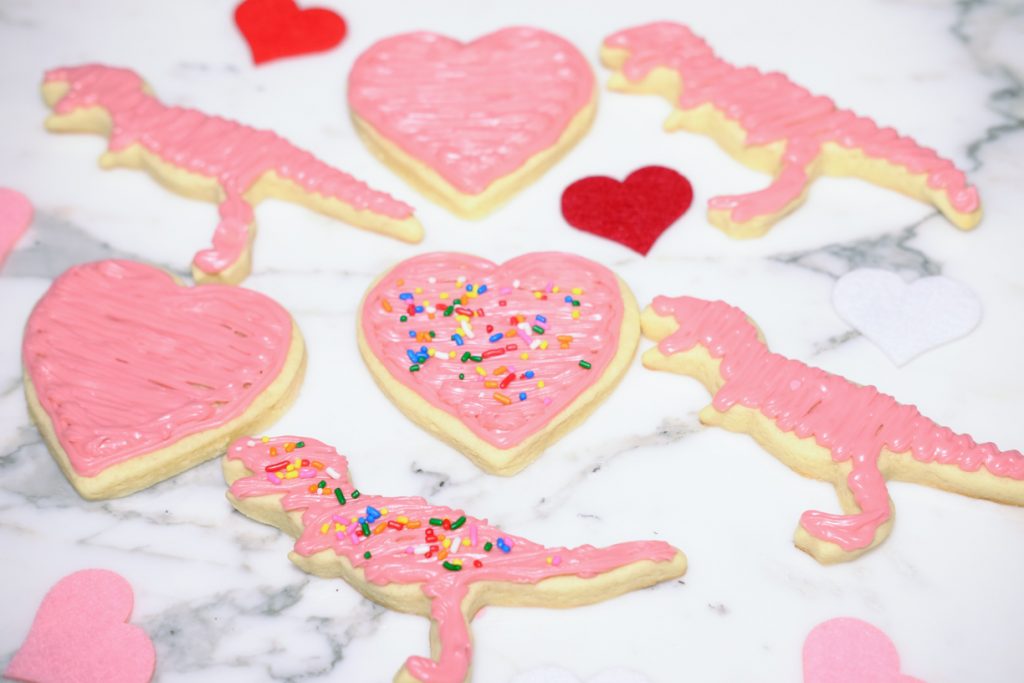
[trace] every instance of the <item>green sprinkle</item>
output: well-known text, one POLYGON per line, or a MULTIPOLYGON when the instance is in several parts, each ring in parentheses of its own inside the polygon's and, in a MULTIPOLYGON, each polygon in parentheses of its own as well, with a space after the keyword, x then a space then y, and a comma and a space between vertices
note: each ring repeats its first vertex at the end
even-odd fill
POLYGON ((454 531, 461 527, 466 521, 466 517, 461 515, 458 519, 451 523, 450 528, 454 531))
POLYGON ((361 528, 363 532, 363 535, 367 537, 371 535, 371 530, 368 524, 369 523, 364 522, 361 524, 361 528))
POLYGON ((353 499, 355 499, 359 498, 361 494, 358 490, 353 490, 351 494, 350 494, 353 499))
POLYGON ((464 381, 465 377, 464 373, 459 373, 459 379, 464 381))
POLYGON ((453 301, 454 305, 459 306, 457 305, 462 305, 462 302, 461 298, 458 298, 453 301))
POLYGON ((588 370, 591 369, 592 365, 591 363, 585 360, 580 360, 579 362, 579 366, 583 368, 588 370))
POLYGON ((301 448, 305 447, 305 445, 304 441, 300 441, 296 443, 296 448, 301 448))
POLYGON ((402 315, 401 317, 400 315, 400 321, 403 322, 407 322, 408 318, 406 315, 402 315))
POLYGON ((461 362, 465 363, 472 356, 471 352, 467 351, 462 354, 461 358, 461 362))
POLYGON ((431 338, 435 338, 436 337, 436 333, 432 330, 429 331, 429 335, 431 338))
POLYGON ((341 488, 335 488, 334 493, 336 497, 341 505, 345 505, 346 503, 345 497, 341 488))
POLYGON ((415 372, 420 370, 420 365, 418 364, 414 364, 409 367, 409 371, 411 372, 415 372))
POLYGON ((429 524, 433 526, 442 526, 443 522, 441 519, 437 518, 430 518, 429 520, 429 524))
POLYGON ((482 356, 478 355, 471 355, 469 359, 475 362, 480 362, 483 360, 482 356))
POLYGON ((459 571, 463 568, 461 565, 453 564, 447 561, 443 561, 443 567, 450 571, 459 571))
POLYGON ((454 305, 449 305, 446 309, 443 314, 446 317, 450 317, 454 311, 454 305))
POLYGON ((323 481, 323 480, 318 483, 318 488, 323 489, 325 486, 326 488, 326 481, 323 481))
POLYGON ((576 307, 578 307, 581 305, 579 300, 573 300, 572 305, 576 307))
POLYGON ((539 335, 543 335, 545 331, 543 328, 538 325, 533 325, 532 328, 533 332, 539 335))
POLYGON ((369 551, 365 551, 363 555, 364 559, 368 559, 367 560, 371 558, 371 554, 369 551))
POLYGON ((489 541, 484 544, 484 550, 488 552, 492 551, 493 545, 493 544, 489 541))

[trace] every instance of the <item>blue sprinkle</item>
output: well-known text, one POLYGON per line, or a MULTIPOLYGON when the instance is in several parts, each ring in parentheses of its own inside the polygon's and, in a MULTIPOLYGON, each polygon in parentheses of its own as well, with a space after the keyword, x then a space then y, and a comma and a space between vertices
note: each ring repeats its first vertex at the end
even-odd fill
POLYGON ((564 302, 568 303, 572 303, 573 299, 571 295, 566 295, 564 298, 564 302))
POLYGON ((417 357, 418 357, 415 351, 411 350, 407 350, 407 355, 412 363, 416 363, 417 361, 417 357))
POLYGON ((482 285, 477 289, 478 294, 483 294, 488 290, 487 285, 482 285))
POLYGON ((379 517, 381 513, 375 508, 369 505, 366 509, 367 514, 372 516, 375 517, 379 517))
POLYGON ((358 521, 361 524, 367 523, 367 518, 365 517, 359 517, 358 521))
POLYGON ((547 318, 545 316, 541 315, 535 315, 535 320, 542 323, 546 323, 547 322, 547 318))
POLYGON ((467 284, 465 288, 466 291, 468 292, 472 292, 473 290, 473 285, 471 284, 467 284))
POLYGON ((504 335, 502 334, 504 333, 495 333, 489 337, 489 342, 493 343, 498 341, 502 339, 504 335))
POLYGON ((416 331, 414 330, 409 330, 409 332, 408 333, 410 338, 415 338, 416 336, 416 331))
POLYGON ((457 333, 456 333, 452 335, 452 340, 458 345, 456 346, 460 346, 464 345, 464 341, 461 335, 457 333))
POLYGON ((420 352, 423 353, 428 353, 428 350, 426 346, 424 345, 420 347, 420 352))
POLYGON ((424 308, 422 305, 418 305, 415 307, 415 311, 418 313, 423 313, 425 309, 424 308))
POLYGON ((519 396, 519 400, 522 401, 526 400, 527 396, 528 395, 524 392, 520 392, 519 396))
POLYGON ((534 371, 530 370, 523 373, 523 377, 527 379, 532 379, 535 375, 534 371))
POLYGON ((408 292, 404 292, 399 295, 400 300, 411 300, 415 297, 412 293, 408 292))

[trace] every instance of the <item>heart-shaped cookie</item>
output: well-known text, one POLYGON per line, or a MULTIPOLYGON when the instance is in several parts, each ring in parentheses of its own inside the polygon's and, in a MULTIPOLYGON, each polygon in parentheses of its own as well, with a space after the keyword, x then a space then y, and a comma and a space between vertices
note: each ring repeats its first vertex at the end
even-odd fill
POLYGON ((615 241, 645 256, 663 232, 687 211, 692 202, 693 194, 692 186, 686 178, 674 170, 658 166, 648 166, 634 171, 622 182, 606 176, 593 176, 581 179, 568 186, 562 196, 562 213, 567 222, 578 229, 615 241))
POLYGON ((0 266, 2 266, 8 254, 31 223, 34 211, 31 203, 25 196, 16 191, 0 187, 0 266))
POLYGON ((379 386, 412 420, 454 445, 486 471, 504 475, 516 473, 593 410, 617 383, 633 356, 639 338, 639 317, 635 301, 626 284, 607 268, 578 256, 564 253, 546 252, 525 254, 500 265, 478 257, 455 253, 430 253, 401 262, 371 286, 362 303, 358 332, 360 351, 379 386))
POLYGON ((105 498, 131 493, 220 454, 231 439, 269 425, 294 400, 304 372, 305 350, 300 332, 285 309, 264 295, 244 289, 218 285, 183 288, 165 271, 131 261, 102 261, 73 267, 58 278, 37 304, 26 325, 23 346, 26 394, 30 411, 57 462, 74 486, 85 498, 105 498))
POLYGON ((553 34, 534 28, 507 28, 465 44, 434 33, 420 32, 395 36, 376 43, 358 58, 350 74, 348 94, 353 120, 369 148, 427 196, 460 215, 472 218, 483 216, 541 174, 586 132, 595 112, 596 84, 589 63, 572 44, 553 34))
POLYGON ((920 278, 908 284, 897 274, 885 270, 865 268, 851 271, 837 281, 833 290, 832 300, 837 314, 872 341, 898 366, 902 366, 921 353, 964 336, 974 329, 980 321, 982 313, 981 303, 971 290, 956 281, 940 276, 920 278))
POLYGON ((121 576, 108 570, 90 569, 76 572, 62 579, 48 592, 41 605, 25 642, 12 659, 3 676, 16 680, 37 683, 77 682, 82 683, 145 683, 151 679, 155 665, 155 651, 151 640, 141 628, 127 623, 133 609, 134 597, 130 584, 121 576))
POLYGON ((885 633, 867 622, 852 618, 836 618, 818 625, 810 633, 805 641, 803 653, 804 671, 804 683, 923 683, 918 679, 900 673, 899 655, 894 645, 885 633))
POLYGON ((347 27, 343 18, 331 10, 323 8, 300 9, 293 0, 245 0, 236 7, 235 22, 249 45, 254 63, 258 64, 281 58, 325 51, 339 44, 346 34, 347 27))

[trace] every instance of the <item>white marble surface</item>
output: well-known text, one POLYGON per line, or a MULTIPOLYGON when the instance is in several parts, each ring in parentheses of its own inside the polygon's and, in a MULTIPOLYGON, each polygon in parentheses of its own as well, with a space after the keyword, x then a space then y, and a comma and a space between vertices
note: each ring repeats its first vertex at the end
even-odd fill
POLYGON ((84 503, 65 482, 27 417, 18 370, 23 321, 52 278, 74 263, 116 255, 153 262, 185 275, 192 253, 208 242, 216 208, 169 194, 142 173, 99 170, 100 137, 46 135, 37 87, 47 67, 95 61, 137 68, 164 100, 275 129, 321 157, 417 205, 428 236, 421 246, 402 245, 280 202, 259 206, 255 272, 245 285, 269 294, 291 310, 310 343, 309 374, 298 402, 273 431, 320 437, 348 454, 358 484, 369 491, 423 494, 438 503, 462 507, 547 544, 607 543, 636 538, 662 538, 685 550, 692 565, 684 580, 573 611, 489 608, 475 621, 475 682, 540 681, 531 671, 546 667, 550 681, 801 681, 800 646, 813 625, 838 615, 858 616, 886 630, 903 654, 904 670, 930 683, 1020 681, 1024 676, 1024 511, 908 484, 891 485, 899 517, 883 547, 854 563, 824 568, 793 547, 790 536, 803 509, 839 509, 830 486, 797 476, 746 437, 700 426, 695 415, 708 396, 694 380, 646 371, 637 360, 620 387, 589 421, 512 480, 485 476, 458 453, 408 423, 375 387, 355 351, 354 312, 360 295, 380 269, 421 251, 458 248, 496 259, 544 247, 575 251, 613 266, 632 286, 642 304, 661 293, 723 298, 748 310, 777 350, 890 392, 940 422, 1011 449, 1024 445, 1022 218, 1024 211, 1024 16, 1019 7, 981 2, 655 2, 324 2, 347 15, 351 34, 335 52, 253 68, 231 21, 232 2, 97 2, 0 0, 0 184, 28 193, 39 211, 32 228, 0 273, 0 666, 4 666, 23 638, 45 590, 75 568, 104 567, 122 573, 136 588, 135 615, 157 644, 157 681, 387 681, 410 653, 427 653, 427 621, 381 609, 342 583, 309 577, 288 563, 289 538, 231 512, 217 461, 124 500, 84 503), (700 208, 709 196, 763 186, 765 178, 738 165, 704 137, 660 131, 665 102, 604 92, 592 134, 544 178, 486 221, 468 224, 425 202, 369 155, 356 138, 343 106, 345 77, 354 58, 375 39, 403 30, 430 29, 468 39, 509 24, 530 23, 560 32, 595 60, 600 40, 614 30, 661 17, 687 22, 731 62, 787 71, 794 80, 911 135, 966 166, 981 191, 987 214, 979 230, 962 234, 925 205, 856 180, 821 180, 802 209, 761 240, 736 243, 708 225, 700 208), (861 264, 892 269, 909 278, 942 272, 971 286, 984 303, 984 321, 972 334, 898 368, 839 319, 829 304, 834 278, 861 264), (647 258, 565 226, 557 210, 561 189, 584 174, 624 174, 649 162, 673 166, 693 180, 696 206, 665 235, 647 258))

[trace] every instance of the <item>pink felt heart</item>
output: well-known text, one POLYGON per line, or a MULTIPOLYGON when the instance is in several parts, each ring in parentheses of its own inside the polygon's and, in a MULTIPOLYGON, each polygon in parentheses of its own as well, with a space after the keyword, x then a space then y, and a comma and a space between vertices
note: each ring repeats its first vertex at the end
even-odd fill
POLYGON ((575 47, 558 36, 534 28, 506 28, 466 44, 434 33, 420 32, 400 35, 377 42, 356 61, 349 78, 349 101, 354 114, 403 151, 434 171, 456 189, 467 194, 479 194, 494 181, 520 168, 531 157, 555 145, 574 117, 591 102, 594 95, 594 76, 587 62, 575 47))
POLYGON ((216 429, 241 416, 281 373, 293 341, 293 322, 283 307, 260 293, 219 284, 185 288, 160 269, 129 261, 103 261, 76 266, 59 277, 33 310, 25 329, 23 356, 26 375, 75 473, 90 478, 117 464, 171 446, 192 435, 216 429))
POLYGON ((836 618, 818 625, 810 633, 805 641, 803 653, 804 667, 804 683, 923 683, 918 679, 900 673, 900 660, 896 648, 885 633, 868 623, 854 618, 836 618))
MULTIPOLYGON (((392 398, 416 419, 429 427, 438 424, 431 410, 455 417, 473 436, 495 449, 514 449, 575 407, 574 403, 604 378, 614 359, 616 372, 623 372, 636 345, 635 301, 615 275, 601 265, 570 253, 529 253, 499 265, 478 257, 451 253, 427 254, 399 263, 368 292, 362 306, 360 346, 373 372, 392 398), (423 401, 407 401, 408 389, 423 401), (389 382, 402 384, 403 389, 395 392, 389 382), (425 401, 426 408, 411 405, 425 401)), ((463 447, 468 436, 448 439, 463 447)), ((443 429, 444 435, 452 437, 452 429, 443 429)))
POLYGON ((32 205, 26 197, 20 193, 9 189, 0 187, 0 265, 2 265, 7 255, 32 221, 33 211, 32 205))
POLYGON ((36 683, 144 683, 152 678, 155 665, 155 652, 151 640, 140 627, 126 623, 132 613, 134 598, 131 586, 122 576, 108 570, 90 569, 77 572, 62 579, 48 593, 42 602, 27 638, 13 658, 4 674, 8 678, 36 683))

